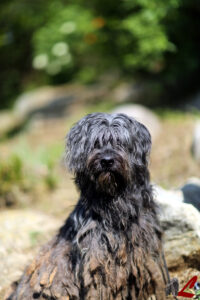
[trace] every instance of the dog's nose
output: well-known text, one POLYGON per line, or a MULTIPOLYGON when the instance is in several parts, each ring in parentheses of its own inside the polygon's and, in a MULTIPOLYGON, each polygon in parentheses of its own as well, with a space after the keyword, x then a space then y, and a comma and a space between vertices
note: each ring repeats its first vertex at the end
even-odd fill
POLYGON ((101 166, 105 168, 106 167, 111 167, 114 163, 114 159, 113 158, 109 156, 105 156, 105 157, 101 159, 101 166))

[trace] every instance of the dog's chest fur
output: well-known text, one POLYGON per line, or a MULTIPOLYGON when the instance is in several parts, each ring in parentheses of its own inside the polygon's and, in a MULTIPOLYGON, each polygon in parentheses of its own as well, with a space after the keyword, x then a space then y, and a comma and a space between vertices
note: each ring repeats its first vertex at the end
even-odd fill
MULTIPOLYGON (((158 266, 154 261, 153 257, 158 261, 159 251, 159 238, 155 239, 155 232, 153 226, 150 234, 147 237, 145 231, 149 225, 147 219, 144 224, 143 228, 135 223, 130 224, 130 228, 125 231, 106 230, 102 231, 102 225, 91 223, 89 227, 75 237, 68 263, 74 277, 74 281, 78 288, 75 296, 78 299, 134 299, 147 299, 147 296, 152 288, 153 284, 152 275, 158 281, 163 282, 161 271, 158 266), (138 238, 142 235, 145 239, 138 238)), ((72 295, 72 291, 68 293, 72 295)), ((150 232, 148 227, 148 233, 150 232)), ((77 289, 74 287, 74 291, 77 289)))
POLYGON ((44 247, 39 255, 27 269, 22 278, 15 294, 11 299, 16 300, 34 299, 69 300, 123 300, 143 300, 148 299, 150 294, 156 294, 157 300, 161 300, 165 299, 165 280, 163 277, 163 268, 161 258, 161 233, 153 211, 142 209, 137 219, 124 218, 120 219, 117 215, 114 223, 106 223, 104 219, 99 220, 93 219, 87 216, 84 223, 84 216, 79 214, 76 209, 71 215, 56 237, 48 244, 44 247), (34 298, 29 298, 31 293, 34 298), (124 219, 124 223, 120 222, 124 219), (76 228, 75 224, 79 224, 76 228))

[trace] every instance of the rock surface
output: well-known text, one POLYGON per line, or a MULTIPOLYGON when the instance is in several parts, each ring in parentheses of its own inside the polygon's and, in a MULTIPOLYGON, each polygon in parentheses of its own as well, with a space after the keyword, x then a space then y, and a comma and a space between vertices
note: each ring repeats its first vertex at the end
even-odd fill
POLYGON ((191 179, 187 181, 187 183, 181 188, 183 195, 185 204, 186 203, 192 204, 199 212, 200 210, 200 179, 196 178, 191 178, 191 179))
POLYGON ((19 118, 19 116, 13 112, 8 110, 5 110, 0 112, 0 138, 3 137, 9 132, 21 126, 22 122, 21 118, 19 118))
POLYGON ((28 262, 32 259, 38 248, 42 244, 49 240, 53 234, 58 229, 61 224, 59 221, 54 218, 41 213, 28 210, 9 210, 7 211, 2 211, 0 214, 0 253, 1 261, 0 284, 0 299, 2 299, 1 295, 5 289, 9 286, 11 282, 18 279, 28 262))
POLYGON ((144 93, 144 90, 145 88, 143 84, 136 83, 122 82, 116 86, 111 93, 111 97, 118 103, 133 102, 139 102, 142 97, 144 93))
POLYGON ((36 114, 48 117, 53 114, 64 114, 67 106, 74 100, 73 94, 69 92, 67 86, 55 87, 46 86, 39 88, 30 92, 25 93, 18 97, 15 104, 15 111, 20 117, 25 118, 29 117, 36 114))
POLYGON ((161 130, 161 124, 158 118, 152 111, 145 107, 141 105, 137 105, 135 104, 133 105, 129 104, 131 105, 126 105, 120 106, 113 110, 112 113, 123 113, 129 115, 129 116, 134 118, 145 125, 149 130, 153 139, 155 139, 159 134, 161 130))
POLYGON ((159 215, 162 227, 164 231, 164 244, 167 263, 170 269, 181 269, 187 267, 195 268, 195 264, 199 265, 200 261, 200 215, 198 211, 195 207, 190 204, 183 203, 184 199, 183 194, 181 190, 177 191, 167 191, 159 187, 155 187, 155 199, 158 203, 160 207, 160 213, 159 215))
POLYGON ((16 101, 14 110, 16 114, 23 118, 27 118, 31 117, 35 115, 39 116, 43 118, 56 117, 61 117, 67 115, 69 106, 73 103, 77 104, 86 101, 92 101, 96 99, 100 99, 107 94, 109 89, 107 85, 101 85, 103 84, 89 86, 89 88, 85 86, 76 84, 61 85, 55 87, 49 86, 45 86, 37 89, 30 92, 25 93, 18 97, 16 101))
POLYGON ((198 110, 200 109, 200 93, 199 91, 192 96, 187 99, 186 100, 184 105, 182 105, 184 109, 185 108, 188 111, 192 111, 192 110, 194 111, 195 109, 198 110))
POLYGON ((193 132, 193 136, 191 150, 193 157, 197 162, 200 162, 200 121, 199 121, 197 122, 196 122, 193 132))

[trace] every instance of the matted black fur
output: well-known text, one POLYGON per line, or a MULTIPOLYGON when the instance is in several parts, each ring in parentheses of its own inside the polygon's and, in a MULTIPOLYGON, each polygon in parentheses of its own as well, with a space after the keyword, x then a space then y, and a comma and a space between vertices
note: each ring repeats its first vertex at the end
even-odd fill
POLYGON ((94 113, 83 118, 71 129, 67 137, 66 158, 69 168, 75 177, 75 182, 80 190, 80 198, 77 205, 53 240, 43 247, 39 255, 25 271, 21 279, 8 299, 16 300, 41 299, 62 300, 67 299, 74 300, 78 299, 119 300, 146 300, 153 294, 157 300, 165 300, 166 275, 162 257, 162 232, 157 218, 156 209, 152 194, 152 188, 149 181, 148 160, 151 147, 151 137, 145 126, 124 114, 114 114, 94 113))

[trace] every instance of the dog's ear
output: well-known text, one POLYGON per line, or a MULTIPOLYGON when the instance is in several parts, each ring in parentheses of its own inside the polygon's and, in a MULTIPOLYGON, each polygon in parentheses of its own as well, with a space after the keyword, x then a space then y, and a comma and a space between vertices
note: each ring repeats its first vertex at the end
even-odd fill
POLYGON ((139 137, 139 141, 141 142, 141 146, 143 150, 143 151, 147 156, 149 155, 151 150, 151 146, 152 142, 151 141, 151 137, 150 133, 146 127, 141 123, 139 123, 140 128, 138 133, 139 137))
POLYGON ((136 128, 134 128, 136 139, 134 139, 135 141, 135 145, 136 149, 135 154, 136 163, 140 165, 143 164, 147 165, 149 156, 151 149, 151 136, 147 128, 141 123, 137 122, 137 126, 133 126, 136 128))
POLYGON ((86 118, 83 118, 74 125, 66 137, 66 159, 67 167, 68 167, 70 171, 72 171, 76 173, 81 171, 84 167, 86 160, 86 147, 87 135, 86 133, 88 124, 86 118))

